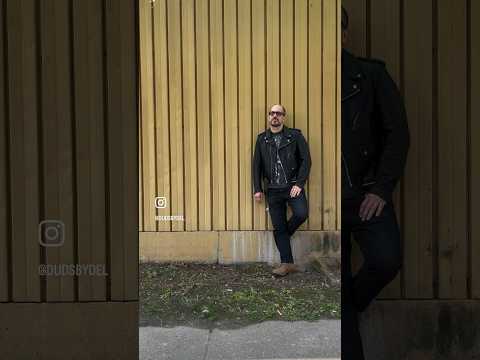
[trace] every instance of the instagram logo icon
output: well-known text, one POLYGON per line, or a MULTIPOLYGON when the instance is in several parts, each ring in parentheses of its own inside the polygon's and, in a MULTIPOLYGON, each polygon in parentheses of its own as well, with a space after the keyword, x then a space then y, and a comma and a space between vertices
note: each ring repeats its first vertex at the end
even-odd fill
POLYGON ((167 201, 166 197, 156 197, 155 200, 154 204, 156 208, 166 208, 167 206, 167 201))

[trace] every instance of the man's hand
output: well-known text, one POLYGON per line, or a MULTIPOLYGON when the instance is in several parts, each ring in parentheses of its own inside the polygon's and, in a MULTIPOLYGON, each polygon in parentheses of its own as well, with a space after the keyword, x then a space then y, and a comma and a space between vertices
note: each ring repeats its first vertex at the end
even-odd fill
POLYGON ((298 196, 301 192, 302 190, 303 189, 296 185, 293 185, 290 192, 290 197, 294 197, 298 196))
POLYGON ((367 193, 360 207, 359 215, 363 221, 372 219, 373 214, 376 214, 376 217, 380 215, 386 203, 382 198, 375 194, 367 193))
POLYGON ((262 200, 263 194, 262 192, 258 192, 254 194, 254 197, 257 202, 260 202, 262 200))

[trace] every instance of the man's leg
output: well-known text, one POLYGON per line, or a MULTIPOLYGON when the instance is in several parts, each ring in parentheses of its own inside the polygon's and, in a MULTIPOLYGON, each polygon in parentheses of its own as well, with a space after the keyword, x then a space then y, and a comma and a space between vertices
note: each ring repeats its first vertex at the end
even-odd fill
POLYGON ((385 206, 380 216, 376 217, 375 215, 369 220, 362 222, 358 220, 356 225, 353 230, 355 239, 358 243, 364 258, 364 262, 361 268, 353 279, 353 285, 354 301, 356 308, 359 312, 363 311, 388 283, 392 281, 401 267, 402 261, 402 253, 399 228, 396 218, 393 204, 389 201, 385 206))
POLYGON ((298 196, 293 198, 288 195, 288 203, 292 210, 292 215, 288 221, 287 224, 288 231, 290 235, 293 235, 296 230, 305 222, 308 217, 308 208, 306 196, 303 189, 298 196))
POLYGON ((341 360, 364 360, 362 341, 359 330, 358 319, 358 313, 354 306, 353 283, 351 265, 351 231, 350 220, 354 215, 350 209, 352 202, 347 201, 342 203, 342 217, 341 240, 341 360))
POLYGON ((276 245, 280 253, 281 263, 293 263, 293 259, 290 241, 290 237, 287 226, 286 205, 287 201, 284 195, 284 191, 269 191, 267 198, 270 216, 275 230, 273 232, 276 245))

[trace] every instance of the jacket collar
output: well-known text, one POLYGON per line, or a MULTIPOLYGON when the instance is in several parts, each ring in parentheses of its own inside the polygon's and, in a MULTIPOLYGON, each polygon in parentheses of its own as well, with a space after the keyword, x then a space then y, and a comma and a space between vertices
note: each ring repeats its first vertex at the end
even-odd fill
MULTIPOLYGON (((289 144, 293 141, 293 130, 287 126, 283 125, 283 134, 279 148, 283 147, 289 144)), ((275 144, 272 138, 273 134, 270 128, 269 127, 266 131, 266 142, 270 144, 270 145, 274 145, 275 144)))
POLYGON ((342 102, 350 98, 360 92, 361 88, 361 81, 364 76, 362 70, 360 62, 355 56, 346 50, 342 48, 342 98, 342 102))
POLYGON ((361 66, 359 61, 353 54, 346 50, 342 48, 342 59, 341 57, 342 65, 342 77, 346 77, 352 79, 360 79, 363 75, 361 66))
MULTIPOLYGON (((288 137, 291 138, 292 136, 292 130, 288 127, 285 125, 283 125, 283 131, 284 137, 288 137)), ((266 131, 266 136, 268 139, 272 138, 273 134, 270 128, 269 127, 266 131)))

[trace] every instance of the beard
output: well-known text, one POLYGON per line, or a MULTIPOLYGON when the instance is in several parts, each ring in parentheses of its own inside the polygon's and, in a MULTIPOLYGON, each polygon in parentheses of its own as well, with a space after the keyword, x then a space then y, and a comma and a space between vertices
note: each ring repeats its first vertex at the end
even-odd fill
POLYGON ((271 126, 276 127, 282 126, 281 125, 280 121, 271 121, 271 126))

